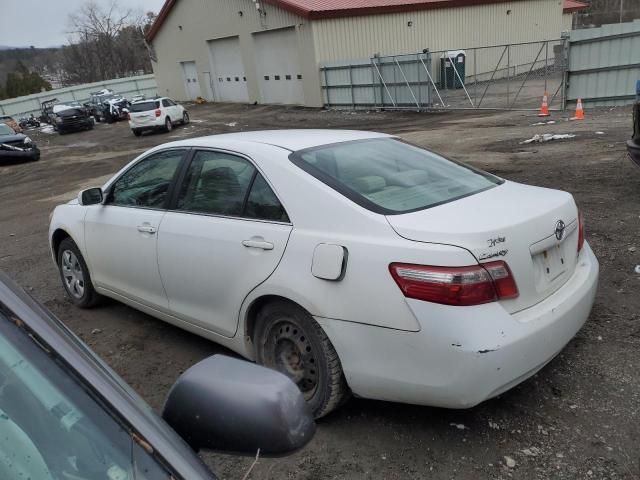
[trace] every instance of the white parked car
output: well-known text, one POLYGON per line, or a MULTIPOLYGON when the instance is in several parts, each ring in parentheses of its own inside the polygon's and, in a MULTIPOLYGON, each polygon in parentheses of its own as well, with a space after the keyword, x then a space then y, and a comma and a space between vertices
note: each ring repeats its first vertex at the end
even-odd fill
POLYGON ((129 125, 135 136, 140 136, 144 131, 163 130, 168 132, 172 130, 174 125, 179 124, 184 125, 190 123, 189 115, 186 109, 169 98, 165 97, 159 97, 153 99, 136 101, 131 104, 129 111, 129 125))
POLYGON ((383 134, 348 131, 297 130, 228 134, 180 141, 156 147, 132 161, 101 188, 85 189, 75 200, 54 209, 50 227, 50 246, 65 288, 74 303, 82 307, 93 306, 100 295, 112 297, 149 314, 217 342, 251 359, 285 373, 299 385, 318 418, 339 406, 351 393, 368 398, 455 408, 470 407, 506 391, 537 372, 563 349, 588 318, 597 287, 599 265, 584 237, 582 220, 571 194, 507 181, 383 134))

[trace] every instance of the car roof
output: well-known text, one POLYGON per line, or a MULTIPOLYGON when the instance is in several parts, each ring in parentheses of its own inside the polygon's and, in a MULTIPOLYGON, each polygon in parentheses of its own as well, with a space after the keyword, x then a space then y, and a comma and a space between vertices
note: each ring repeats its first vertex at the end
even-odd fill
POLYGON ((175 431, 150 409, 144 400, 82 341, 48 310, 37 302, 0 270, 0 311, 5 313, 11 319, 17 319, 16 326, 26 325, 27 333, 36 338, 38 343, 53 351, 55 356, 62 359, 83 381, 86 385, 100 397, 155 449, 177 473, 186 479, 198 479, 215 480, 215 476, 199 459, 193 451, 175 431))
POLYGON ((168 99, 168 97, 153 97, 155 98, 142 99, 132 102, 132 106, 133 105, 141 103, 146 103, 154 101, 156 101, 164 99, 168 99))
POLYGON ((392 136, 387 134, 367 131, 319 129, 291 129, 287 130, 274 130, 241 132, 198 137, 163 145, 163 147, 171 146, 208 147, 219 147, 221 143, 232 142, 236 144, 243 143, 263 144, 277 146, 293 152, 294 151, 342 142, 379 138, 391 138, 392 136))

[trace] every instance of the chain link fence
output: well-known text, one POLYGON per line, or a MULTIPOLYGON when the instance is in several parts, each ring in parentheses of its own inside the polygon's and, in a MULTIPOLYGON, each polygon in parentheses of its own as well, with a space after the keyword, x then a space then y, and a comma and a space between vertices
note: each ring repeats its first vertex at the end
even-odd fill
POLYGON ((549 109, 554 110, 564 109, 566 92, 567 40, 563 39, 442 51, 425 51, 413 54, 389 56, 375 56, 367 60, 321 66, 323 92, 325 105, 330 108, 366 108, 423 110, 442 109, 499 109, 526 110, 539 108, 544 94, 548 93, 549 109))

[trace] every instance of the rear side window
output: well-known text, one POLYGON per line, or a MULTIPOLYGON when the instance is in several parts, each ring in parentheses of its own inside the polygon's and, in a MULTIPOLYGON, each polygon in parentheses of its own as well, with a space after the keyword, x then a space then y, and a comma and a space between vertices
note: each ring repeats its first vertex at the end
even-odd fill
POLYGON ((489 189, 503 182, 499 178, 445 158, 424 149, 410 145, 396 139, 385 138, 339 143, 295 152, 290 157, 293 163, 365 208, 381 214, 400 214, 432 207, 489 189))
POLYGON ((177 204, 178 210, 233 216, 241 216, 245 199, 254 175, 255 169, 251 163, 240 157, 219 152, 207 151, 199 151, 195 155, 189 167, 185 180, 182 185, 177 204))
POLYGON ((250 162, 242 157, 214 151, 199 151, 195 155, 189 167, 179 194, 176 209, 183 211, 284 222, 289 222, 289 218, 280 202, 264 178, 250 162))
POLYGON ((157 101, 148 101, 150 102, 135 103, 131 105, 130 110, 132 112, 143 112, 158 109, 160 105, 161 104, 157 101))

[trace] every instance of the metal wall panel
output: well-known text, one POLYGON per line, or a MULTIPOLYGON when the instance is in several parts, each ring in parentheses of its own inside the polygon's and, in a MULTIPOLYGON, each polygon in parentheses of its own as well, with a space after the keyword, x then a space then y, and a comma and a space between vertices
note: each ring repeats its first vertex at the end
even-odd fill
POLYGON ((218 100, 214 84, 215 79, 209 53, 208 41, 234 36, 238 36, 241 56, 247 83, 249 101, 262 103, 257 68, 256 49, 254 33, 295 26, 303 78, 304 104, 312 106, 321 106, 319 78, 310 26, 306 20, 277 7, 260 1, 260 11, 252 0, 184 0, 176 3, 152 44, 157 56, 157 62, 152 63, 161 93, 181 99, 184 94, 184 87, 179 62, 192 61, 196 62, 203 94, 208 100, 218 100))
POLYGON ((570 38, 569 63, 568 100, 582 99, 589 106, 608 106, 629 104, 634 102, 636 81, 640 78, 640 20, 628 23, 607 25, 597 28, 571 31, 570 38))
POLYGON ((106 88, 126 97, 130 97, 137 94, 144 94, 148 97, 156 96, 158 90, 154 74, 123 78, 62 88, 36 94, 0 101, 0 114, 18 117, 28 115, 32 113, 37 115, 40 111, 42 101, 57 98, 61 103, 86 102, 89 98, 91 93, 106 88))
POLYGON ((325 63, 349 59, 368 58, 375 54, 388 55, 421 51, 428 47, 431 51, 462 49, 486 45, 494 45, 555 39, 559 37, 563 29, 562 0, 522 0, 507 2, 465 7, 423 10, 412 12, 317 20, 313 21, 312 26, 317 63, 325 63))

